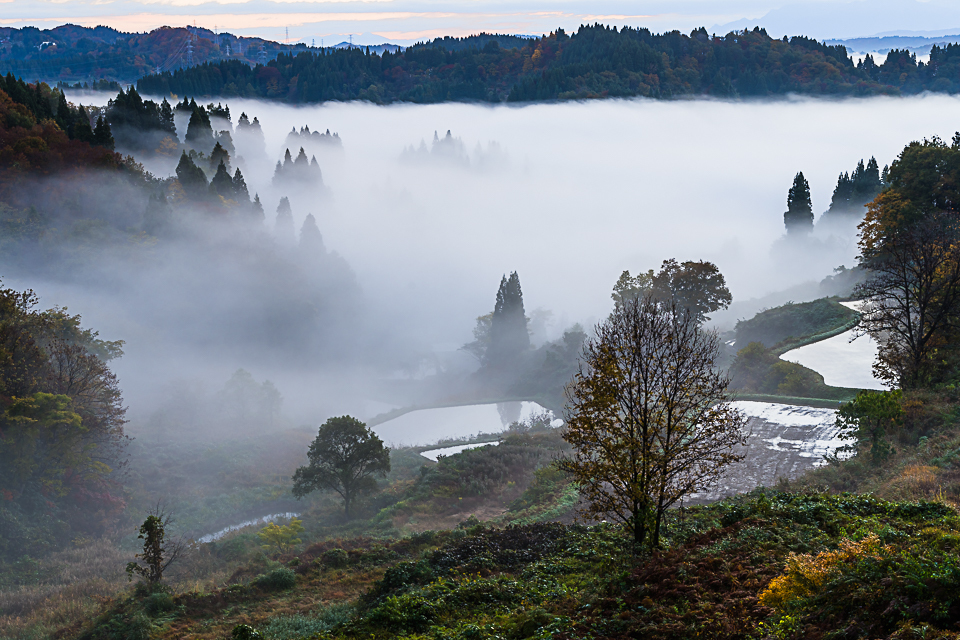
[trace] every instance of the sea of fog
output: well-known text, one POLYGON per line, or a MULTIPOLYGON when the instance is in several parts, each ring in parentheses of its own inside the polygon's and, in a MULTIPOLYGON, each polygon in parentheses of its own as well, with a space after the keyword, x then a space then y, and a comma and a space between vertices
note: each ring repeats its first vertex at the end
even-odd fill
MULTIPOLYGON (((948 140, 958 127, 959 98, 945 96, 761 102, 614 100, 518 106, 486 106, 465 104, 376 106, 368 103, 335 103, 303 107, 227 98, 235 123, 241 111, 260 120, 266 136, 267 156, 258 159, 237 158, 251 191, 261 193, 271 227, 280 195, 291 195, 297 227, 308 213, 315 214, 327 248, 340 253, 355 271, 369 308, 405 339, 414 339, 438 353, 452 352, 470 339, 476 316, 491 312, 501 275, 516 270, 520 275, 527 312, 538 316, 535 339, 554 338, 575 321, 590 326, 610 312, 610 291, 621 271, 656 269, 663 259, 711 260, 720 267, 737 302, 795 289, 715 316, 723 328, 765 306, 817 296, 816 288, 796 289, 797 285, 818 282, 840 265, 853 266, 857 253, 854 227, 818 231, 807 242, 789 243, 782 236, 787 191, 798 170, 809 179, 816 214, 826 211, 839 172, 852 170, 860 159, 875 156, 882 166, 891 162, 908 142, 936 135, 948 140), (317 154, 329 198, 272 188, 273 163, 282 158, 287 132, 306 125, 315 130, 339 133, 344 153, 317 154), (442 139, 449 130, 462 150, 445 156, 429 153, 435 133, 442 139), (422 144, 423 153, 403 153, 422 144)), ((120 321, 65 296, 43 296, 44 305, 67 303, 107 337, 130 339, 120 321)), ((147 363, 136 362, 134 345, 128 343, 128 356, 115 365, 122 380, 141 375, 147 363)), ((172 164, 147 163, 157 175, 171 175, 172 164)), ((107 98, 88 94, 71 98, 91 105, 107 98)), ((244 363, 224 363, 226 374, 244 363)))

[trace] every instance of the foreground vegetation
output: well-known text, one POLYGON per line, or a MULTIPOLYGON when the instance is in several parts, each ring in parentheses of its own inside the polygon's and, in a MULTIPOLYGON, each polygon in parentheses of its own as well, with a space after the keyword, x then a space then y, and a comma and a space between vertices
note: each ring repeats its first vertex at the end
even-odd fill
POLYGON ((667 548, 648 557, 634 558, 629 542, 614 525, 574 526, 550 523, 501 528, 465 523, 454 530, 424 533, 397 540, 343 539, 315 544, 301 551, 262 559, 235 572, 226 588, 174 594, 139 590, 119 600, 74 633, 81 638, 150 637, 197 637, 335 638, 632 637, 685 638, 698 637, 912 637, 912 630, 925 630, 926 637, 944 637, 960 613, 956 595, 960 586, 960 518, 947 504, 932 502, 887 502, 868 496, 799 494, 759 491, 711 506, 670 512, 667 548))

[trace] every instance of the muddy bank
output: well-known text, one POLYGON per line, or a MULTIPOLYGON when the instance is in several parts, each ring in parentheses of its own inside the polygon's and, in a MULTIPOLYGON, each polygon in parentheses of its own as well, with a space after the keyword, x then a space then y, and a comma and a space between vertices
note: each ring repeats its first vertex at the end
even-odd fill
POLYGON ((747 445, 740 451, 746 455, 743 461, 729 468, 719 483, 708 490, 693 495, 685 504, 702 504, 749 491, 759 486, 774 486, 780 477, 794 479, 811 469, 825 464, 824 456, 834 454, 845 442, 837 438, 838 430, 835 424, 836 410, 801 406, 754 402, 737 402, 733 404, 749 415, 747 429, 750 434, 747 445))

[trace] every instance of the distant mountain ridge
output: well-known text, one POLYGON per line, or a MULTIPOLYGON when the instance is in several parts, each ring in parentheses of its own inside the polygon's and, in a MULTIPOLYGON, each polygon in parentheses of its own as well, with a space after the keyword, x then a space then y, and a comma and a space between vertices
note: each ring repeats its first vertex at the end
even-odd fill
MULTIPOLYGON (((16 28, 0 27, 0 74, 11 73, 28 81, 40 80, 49 83, 91 83, 103 80, 130 84, 147 74, 185 68, 208 62, 237 60, 249 65, 266 64, 280 53, 308 50, 306 43, 285 44, 259 38, 239 37, 227 32, 216 33, 208 29, 193 27, 161 27, 146 33, 129 33, 102 26, 92 28, 68 24, 45 30, 32 27, 16 28)), ((385 44, 379 47, 396 47, 385 44)))
POLYGON ((404 49, 402 46, 388 43, 383 43, 376 45, 364 45, 354 44, 350 42, 344 41, 331 46, 334 49, 348 49, 352 48, 356 49, 367 50, 371 53, 375 53, 379 55, 385 52, 395 53, 404 49))
POLYGON ((885 54, 892 50, 906 50, 918 55, 929 55, 934 46, 945 47, 949 44, 960 44, 960 32, 956 35, 947 35, 935 37, 894 35, 844 39, 829 39, 824 42, 829 45, 843 45, 850 51, 863 54, 868 53, 876 53, 885 54))

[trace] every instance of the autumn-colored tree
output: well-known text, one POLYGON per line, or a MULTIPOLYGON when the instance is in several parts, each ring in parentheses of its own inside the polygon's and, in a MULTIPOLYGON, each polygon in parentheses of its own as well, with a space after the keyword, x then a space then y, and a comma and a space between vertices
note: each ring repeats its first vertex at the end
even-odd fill
POLYGON ((637 299, 648 293, 653 288, 654 272, 651 268, 645 273, 640 273, 635 276, 631 275, 629 270, 624 270, 615 284, 611 296, 614 301, 616 309, 622 308, 626 302, 637 299))
POLYGON ((734 448, 745 443, 744 416, 727 402, 728 379, 715 368, 720 343, 716 335, 702 330, 693 315, 672 302, 647 295, 623 304, 596 328, 596 337, 585 342, 579 370, 568 388, 567 426, 562 436, 574 449, 559 465, 572 475, 587 503, 586 514, 595 517, 610 517, 627 524, 637 549, 658 547, 665 511, 685 496, 717 481, 726 466, 743 458, 734 448))
POLYGON ((0 555, 44 549, 58 542, 52 538, 74 531, 100 536, 109 520, 125 506, 116 489, 119 472, 124 464, 124 409, 117 379, 105 362, 121 354, 122 343, 99 340, 96 332, 80 327, 80 318, 59 309, 38 312, 35 293, 0 288, 0 522, 0 555), (52 527, 46 517, 57 507, 73 507, 67 526, 52 527))
POLYGON ((863 301, 861 328, 880 343, 874 373, 890 385, 906 388, 930 385, 942 380, 955 368, 958 356, 956 318, 960 310, 960 224, 956 216, 960 195, 960 138, 955 138, 954 145, 948 146, 938 139, 911 143, 891 165, 888 176, 889 187, 872 202, 860 227, 861 264, 868 274, 866 280, 855 288, 855 295, 863 301))
POLYGON ((329 418, 319 429, 318 435, 310 447, 308 453, 309 465, 298 468, 293 477, 294 482, 293 493, 298 499, 317 489, 335 491, 343 498, 345 514, 349 517, 351 507, 358 496, 372 492, 376 487, 375 476, 384 477, 390 470, 390 455, 383 443, 364 423, 350 416, 329 418))
POLYGON ((634 276, 628 271, 624 271, 614 286, 612 296, 616 309, 620 309, 628 302, 650 294, 661 300, 674 300, 680 308, 688 310, 698 323, 709 320, 708 313, 727 308, 732 301, 732 297, 726 285, 724 277, 715 264, 707 261, 687 261, 679 263, 674 259, 663 260, 660 271, 656 275, 652 269, 634 276))
POLYGON ((699 323, 709 320, 708 313, 729 307, 732 297, 726 285, 724 277, 716 265, 708 261, 687 261, 680 263, 673 259, 668 259, 663 262, 659 273, 652 279, 652 291, 658 298, 675 302, 678 308, 689 312, 695 321, 699 323))
POLYGON ((262 548, 270 550, 275 550, 279 553, 282 553, 294 546, 302 543, 302 540, 297 536, 305 530, 302 525, 302 521, 295 517, 293 517, 288 525, 280 525, 270 522, 265 528, 258 532, 258 536, 263 543, 262 548))

